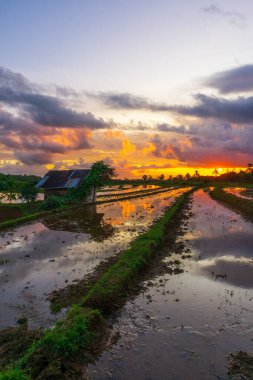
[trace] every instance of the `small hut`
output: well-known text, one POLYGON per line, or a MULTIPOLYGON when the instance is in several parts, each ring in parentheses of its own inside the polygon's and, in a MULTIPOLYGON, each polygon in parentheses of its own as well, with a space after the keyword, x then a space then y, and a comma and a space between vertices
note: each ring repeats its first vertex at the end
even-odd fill
MULTIPOLYGON (((51 170, 47 173, 45 175, 36 185, 37 189, 38 188, 44 189, 45 193, 45 199, 50 195, 62 196, 66 195, 67 191, 72 188, 77 188, 81 185, 82 181, 88 174, 90 170, 88 169, 79 169, 77 170, 51 170)), ((87 197, 85 201, 88 203, 94 203, 96 200, 96 188, 92 188, 90 193, 87 197)))

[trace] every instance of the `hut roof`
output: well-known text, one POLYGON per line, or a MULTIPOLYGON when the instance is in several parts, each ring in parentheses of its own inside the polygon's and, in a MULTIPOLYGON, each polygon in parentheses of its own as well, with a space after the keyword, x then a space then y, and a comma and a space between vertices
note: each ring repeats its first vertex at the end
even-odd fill
POLYGON ((36 187, 40 188, 49 189, 66 189, 70 188, 77 187, 79 186, 83 178, 85 178, 88 174, 90 170, 88 169, 79 169, 77 170, 51 170, 47 173, 45 175, 36 185, 36 187))

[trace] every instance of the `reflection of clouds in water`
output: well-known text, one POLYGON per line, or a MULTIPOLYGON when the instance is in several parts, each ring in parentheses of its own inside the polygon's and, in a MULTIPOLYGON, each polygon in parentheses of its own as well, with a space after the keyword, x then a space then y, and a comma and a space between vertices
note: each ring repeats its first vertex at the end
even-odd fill
POLYGON ((232 256, 225 256, 214 259, 210 259, 202 260, 196 263, 195 269, 197 274, 210 276, 215 279, 220 279, 224 280, 228 283, 233 285, 242 287, 247 288, 253 288, 253 282, 252 278, 253 268, 253 260, 243 257, 239 258, 232 256))
POLYGON ((203 190, 199 190, 194 196, 193 213, 189 220, 189 230, 183 238, 188 240, 192 251, 197 253, 193 257, 196 261, 191 263, 192 269, 195 273, 213 278, 218 275, 223 275, 226 281, 237 286, 253 287, 252 268, 253 270, 253 233, 252 224, 243 220, 241 216, 211 199, 203 190))
POLYGON ((251 189, 236 187, 238 188, 224 188, 224 191, 228 193, 236 196, 240 198, 251 200, 253 200, 253 189, 251 189))
MULTIPOLYGON (((30 292, 37 297, 38 304, 37 306, 39 315, 43 314, 46 320, 49 316, 49 311, 45 309, 44 298, 43 294, 66 285, 66 279, 69 283, 78 278, 81 278, 92 271, 100 262, 127 248, 130 242, 140 233, 145 231, 154 219, 162 215, 164 207, 169 205, 171 201, 170 192, 148 197, 119 202, 88 207, 81 206, 74 209, 59 212, 44 218, 42 222, 34 222, 29 225, 17 228, 12 235, 4 234, 0 239, 2 258, 5 254, 10 261, 4 266, 4 275, 8 276, 8 283, 3 282, 5 290, 0 313, 0 325, 6 325, 6 315, 9 315, 8 324, 20 314, 16 308, 12 309, 12 305, 23 304, 29 307, 26 295, 30 292)), ((177 190, 178 195, 186 190, 177 190)))

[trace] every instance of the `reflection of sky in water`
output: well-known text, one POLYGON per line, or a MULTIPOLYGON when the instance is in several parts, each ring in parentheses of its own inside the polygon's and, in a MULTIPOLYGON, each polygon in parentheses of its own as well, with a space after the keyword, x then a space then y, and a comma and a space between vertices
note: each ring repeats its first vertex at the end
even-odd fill
POLYGON ((63 287, 90 272, 102 261, 114 255, 127 247, 132 240, 140 233, 146 230, 154 220, 162 214, 165 207, 169 205, 180 193, 187 190, 183 189, 148 197, 94 206, 78 207, 70 211, 64 211, 45 218, 41 221, 17 228, 12 232, 3 233, 0 238, 0 260, 7 260, 6 264, 0 266, 1 305, 0 320, 1 327, 14 323, 16 316, 24 314, 32 319, 36 323, 42 320, 48 320, 48 303, 45 302, 46 294, 55 289, 63 287))
POLYGON ((191 263, 192 270, 199 274, 211 277, 215 280, 221 279, 238 286, 253 287, 253 225, 245 220, 238 214, 214 201, 204 191, 200 190, 193 195, 194 201, 192 210, 193 214, 189 221, 189 229, 184 237, 189 241, 188 246, 195 254, 196 261, 191 263))
POLYGON ((159 186, 155 185, 137 185, 139 186, 134 186, 128 187, 130 186, 122 187, 118 186, 111 188, 112 187, 103 188, 102 191, 98 191, 97 194, 99 197, 102 196, 110 194, 116 195, 117 194, 126 194, 137 191, 150 190, 159 188, 159 186))
POLYGON ((235 195, 241 198, 252 200, 253 200, 253 189, 241 188, 224 188, 224 190, 228 193, 235 195))
MULTIPOLYGON (((215 202, 200 189, 193 196, 192 214, 189 220, 189 229, 178 239, 186 242, 187 251, 192 257, 182 261, 183 273, 179 275, 161 275, 148 282, 148 288, 124 307, 114 322, 114 330, 120 337, 117 343, 102 354, 98 360, 88 368, 88 376, 94 380, 106 379, 109 373, 112 380, 125 380, 133 377, 139 380, 187 380, 215 380, 219 379, 228 380, 226 364, 227 355, 234 350, 252 351, 253 285, 253 233, 252 224, 245 222, 239 215, 215 202), (219 278, 218 274, 226 274, 226 278, 219 278)), ((167 257, 165 261, 180 259, 174 252, 171 257, 167 257)))

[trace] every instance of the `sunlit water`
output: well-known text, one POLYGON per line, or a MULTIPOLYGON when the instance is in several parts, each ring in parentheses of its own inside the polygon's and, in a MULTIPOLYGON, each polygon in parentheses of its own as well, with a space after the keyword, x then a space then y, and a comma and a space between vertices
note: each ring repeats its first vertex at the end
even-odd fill
POLYGON ((224 188, 224 190, 228 193, 235 195, 241 198, 248 199, 253 201, 253 189, 241 188, 224 188))
POLYGON ((161 186, 155 185, 139 185, 137 186, 127 186, 119 187, 121 186, 105 187, 100 190, 101 191, 98 190, 97 194, 100 198, 100 196, 110 195, 123 194, 121 193, 127 194, 132 192, 136 192, 141 191, 158 189, 161 186))
MULTIPOLYGON (((186 243, 187 251, 192 257, 183 261, 184 274, 175 275, 166 274, 155 278, 148 286, 148 290, 144 291, 131 302, 128 302, 114 322, 114 331, 120 333, 120 339, 112 348, 102 354, 95 364, 89 366, 88 375, 90 379, 103 380, 108 379, 127 380, 132 378, 140 380, 204 380, 227 379, 226 358, 231 351, 241 350, 253 351, 253 225, 244 221, 241 216, 210 199, 207 193, 200 190, 193 197, 192 215, 189 220, 189 227, 182 238, 186 243)), ((173 253, 167 260, 181 257, 173 253)))
POLYGON ((160 217, 166 208, 182 193, 188 189, 177 189, 153 196, 122 201, 95 206, 80 206, 70 211, 58 212, 54 215, 18 228, 12 232, 2 233, 0 240, 0 287, 1 296, 0 327, 13 325, 18 317, 27 317, 31 325, 49 324, 54 318, 49 311, 49 304, 46 300, 49 292, 61 288, 91 272, 102 261, 116 254, 127 247, 136 236, 148 229, 155 219, 160 217))

